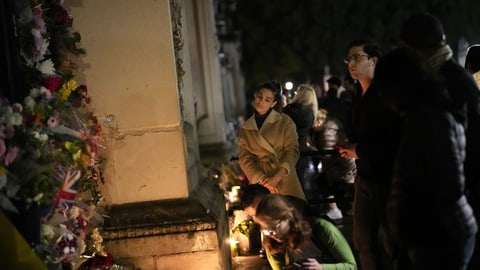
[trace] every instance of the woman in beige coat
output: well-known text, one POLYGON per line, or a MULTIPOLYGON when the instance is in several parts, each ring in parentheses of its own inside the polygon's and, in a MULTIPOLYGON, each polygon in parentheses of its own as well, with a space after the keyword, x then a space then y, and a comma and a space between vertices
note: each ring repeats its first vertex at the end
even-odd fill
POLYGON ((295 170, 295 166, 299 157, 298 137, 295 125, 289 116, 281 113, 281 102, 282 90, 280 84, 274 81, 270 81, 261 85, 256 92, 254 103, 255 113, 243 125, 240 131, 238 142, 239 150, 239 164, 249 180, 250 184, 258 183, 264 185, 273 193, 292 195, 305 200, 305 195, 300 184, 295 170))

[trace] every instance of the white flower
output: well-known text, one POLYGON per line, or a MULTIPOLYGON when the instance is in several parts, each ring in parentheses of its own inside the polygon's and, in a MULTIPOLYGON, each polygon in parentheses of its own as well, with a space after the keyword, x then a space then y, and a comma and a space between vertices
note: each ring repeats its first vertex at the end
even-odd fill
POLYGON ((22 124, 23 118, 21 114, 17 113, 15 113, 11 112, 11 113, 6 114, 4 120, 6 124, 15 125, 13 126, 18 126, 22 124))
POLYGON ((55 233, 53 226, 48 225, 44 224, 42 224, 40 230, 40 234, 42 238, 47 240, 47 242, 54 237, 55 233))
POLYGON ((2 108, 2 113, 5 115, 9 115, 13 113, 13 109, 9 106, 6 106, 2 108))
POLYGON ((23 106, 19 103, 14 103, 12 106, 13 111, 19 113, 21 113, 23 110, 23 106))
POLYGON ((36 65, 37 70, 39 70, 42 74, 49 75, 54 75, 55 73, 55 69, 53 61, 51 59, 47 59, 47 60, 41 62, 36 65))
POLYGON ((33 111, 34 107, 36 103, 32 96, 27 96, 26 98, 25 96, 24 102, 24 106, 26 111, 31 111, 29 112, 33 111))
POLYGON ((43 143, 47 141, 49 137, 48 138, 48 134, 42 133, 41 135, 40 133, 39 140, 43 143))
POLYGON ((33 28, 32 27, 31 33, 34 38, 41 39, 43 38, 42 35, 41 31, 39 29, 33 28))
POLYGON ((33 131, 32 133, 31 131, 31 136, 39 141, 43 143, 47 141, 48 139, 48 135, 44 133, 40 133, 37 131, 33 131))
POLYGON ((40 94, 43 95, 44 95, 44 97, 48 100, 52 98, 52 95, 50 90, 43 86, 40 89, 40 94))
POLYGON ((38 88, 32 88, 30 91, 29 95, 34 98, 34 97, 38 97, 41 93, 40 89, 38 88))
POLYGON ((42 60, 44 56, 47 52, 48 50, 49 44, 48 40, 43 39, 40 41, 42 41, 41 45, 39 49, 39 54, 38 59, 41 60, 42 60))

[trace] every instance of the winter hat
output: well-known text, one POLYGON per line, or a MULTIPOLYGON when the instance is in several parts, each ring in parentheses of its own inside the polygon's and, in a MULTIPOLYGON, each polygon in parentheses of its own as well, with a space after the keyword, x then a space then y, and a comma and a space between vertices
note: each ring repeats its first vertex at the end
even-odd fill
POLYGON ((446 44, 446 39, 443 26, 439 19, 429 13, 418 13, 409 17, 403 24, 401 28, 400 35, 400 39, 408 45, 415 48, 430 48, 446 44))

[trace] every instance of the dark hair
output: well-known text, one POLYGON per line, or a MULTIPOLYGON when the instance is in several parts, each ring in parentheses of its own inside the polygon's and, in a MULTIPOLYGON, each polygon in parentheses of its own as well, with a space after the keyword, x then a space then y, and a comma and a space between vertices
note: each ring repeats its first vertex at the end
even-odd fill
POLYGON ((468 48, 466 57, 465 62, 465 67, 466 69, 468 64, 468 68, 474 73, 480 71, 480 44, 475 44, 477 45, 473 45, 468 48))
POLYGON ((274 101, 278 102, 277 103, 274 108, 276 111, 281 112, 282 110, 282 98, 283 90, 280 83, 274 80, 270 80, 270 81, 265 82, 260 85, 255 92, 256 94, 260 89, 265 88, 271 90, 274 96, 274 101))
POLYGON ((255 198, 260 197, 264 197, 269 194, 270 194, 270 191, 264 186, 260 184, 250 184, 245 187, 241 192, 240 201, 240 206, 243 210, 244 209, 251 205, 255 199, 255 198))
POLYGON ((351 41, 349 45, 348 44, 347 52, 353 47, 359 47, 357 46, 363 47, 364 52, 370 56, 368 57, 376 57, 380 58, 382 55, 382 53, 379 46, 372 42, 372 41, 364 39, 360 39, 358 40, 351 41))
POLYGON ((439 77, 428 68, 428 65, 418 53, 413 49, 406 47, 400 47, 393 50, 381 58, 379 60, 375 69, 374 79, 381 96, 387 103, 392 104, 400 111, 405 112, 412 108, 417 108, 421 106, 432 106, 443 107, 447 105, 448 97, 439 77))
POLYGON ((402 24, 399 37, 401 41, 414 48, 431 48, 439 46, 446 44, 446 39, 443 26, 439 19, 433 15, 427 12, 422 13, 417 13, 412 15, 406 20, 402 24))
POLYGON ((337 77, 335 76, 331 76, 327 81, 327 82, 332 84, 335 85, 340 86, 342 85, 342 81, 337 77))
POLYGON ((284 220, 288 221, 290 228, 286 241, 278 242, 272 238, 268 237, 264 237, 263 243, 265 248, 275 254, 284 251, 288 246, 294 249, 298 247, 302 243, 311 237, 312 229, 308 220, 300 213, 295 208, 289 200, 284 195, 276 194, 270 194, 261 200, 257 207, 256 215, 257 219, 284 220))

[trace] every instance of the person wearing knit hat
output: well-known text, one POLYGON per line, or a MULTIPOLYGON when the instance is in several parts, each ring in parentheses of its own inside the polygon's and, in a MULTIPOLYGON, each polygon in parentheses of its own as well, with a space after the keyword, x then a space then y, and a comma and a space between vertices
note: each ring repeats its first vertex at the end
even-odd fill
POLYGON ((471 73, 475 80, 479 88, 480 88, 480 44, 475 44, 477 45, 473 45, 468 48, 466 57, 465 62, 465 69, 471 73))
MULTIPOLYGON (((477 165, 480 163, 480 92, 478 87, 470 73, 453 59, 453 53, 448 43, 444 28, 440 20, 435 16, 427 12, 414 14, 404 21, 401 27, 399 38, 403 45, 412 48, 419 53, 430 68, 440 76, 454 103, 451 111, 464 127, 466 136, 466 157, 464 163, 465 184, 469 203, 472 207, 476 218, 480 220, 480 166, 477 165)), ((480 269, 480 244, 477 244, 468 269, 480 269)), ((477 243, 480 243, 480 234, 477 234, 477 243)))
POLYGON ((399 36, 401 43, 418 51, 425 56, 426 59, 434 70, 439 70, 442 64, 452 59, 453 53, 449 45, 447 44, 446 37, 443 26, 439 19, 430 13, 416 13, 411 16, 402 24, 399 36))
POLYGON ((412 47, 417 48, 429 48, 433 47, 442 46, 446 44, 446 37, 443 26, 439 19, 429 13, 417 13, 408 18, 403 24, 400 33, 400 39, 404 42, 412 47))

